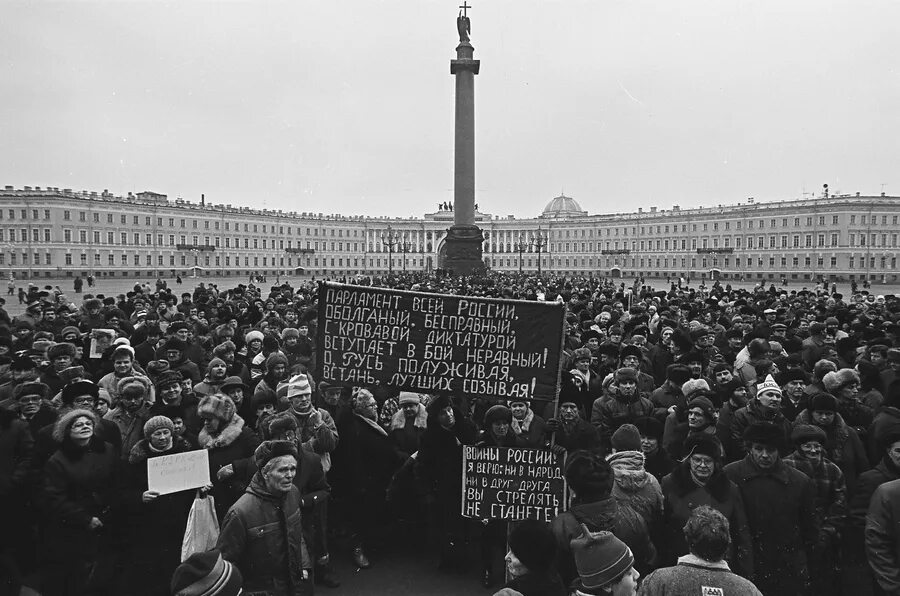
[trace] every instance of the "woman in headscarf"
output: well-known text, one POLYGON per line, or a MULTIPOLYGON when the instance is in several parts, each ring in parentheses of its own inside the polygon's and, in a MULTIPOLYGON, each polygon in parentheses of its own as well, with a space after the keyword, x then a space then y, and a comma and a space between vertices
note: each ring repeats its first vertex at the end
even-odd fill
POLYGON ((752 544, 743 503, 739 490, 723 473, 724 453, 721 444, 714 435, 696 434, 689 437, 684 445, 687 455, 673 471, 663 478, 661 485, 665 502, 661 530, 662 538, 657 542, 660 546, 661 566, 674 565, 678 557, 689 553, 683 529, 694 508, 700 505, 707 505, 719 511, 728 519, 732 540, 728 560, 735 572, 749 579, 753 573, 753 558, 752 544))

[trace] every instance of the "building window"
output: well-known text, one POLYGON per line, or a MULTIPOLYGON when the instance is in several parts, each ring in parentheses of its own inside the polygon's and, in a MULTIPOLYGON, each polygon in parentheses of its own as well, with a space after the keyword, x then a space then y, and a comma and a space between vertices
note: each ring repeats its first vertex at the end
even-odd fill
POLYGON ((830 265, 833 269, 837 267, 837 258, 833 256, 833 257, 830 258, 830 265))
POLYGON ((72 256, 71 253, 66 253, 65 256, 65 264, 67 265, 71 265, 73 264, 72 260, 72 256))

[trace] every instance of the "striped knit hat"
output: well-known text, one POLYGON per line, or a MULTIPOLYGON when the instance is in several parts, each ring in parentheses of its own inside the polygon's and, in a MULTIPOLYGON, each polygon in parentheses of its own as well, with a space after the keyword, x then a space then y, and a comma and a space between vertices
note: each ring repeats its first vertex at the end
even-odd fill
POLYGON ((610 532, 592 532, 582 523, 582 535, 572 540, 570 545, 579 575, 577 590, 589 594, 601 594, 603 588, 607 587, 622 576, 633 566, 635 559, 627 545, 610 532))
POLYGON ((175 571, 171 584, 171 591, 174 596, 236 596, 241 593, 243 581, 240 571, 233 565, 222 558, 220 551, 214 549, 207 552, 196 553, 187 558, 175 571))

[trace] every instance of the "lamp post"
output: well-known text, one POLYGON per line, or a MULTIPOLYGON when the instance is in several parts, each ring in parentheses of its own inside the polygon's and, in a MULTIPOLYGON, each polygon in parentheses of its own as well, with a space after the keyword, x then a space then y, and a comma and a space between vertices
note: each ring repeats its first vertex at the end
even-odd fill
POLYGON ((392 274, 392 257, 395 247, 398 247, 400 243, 400 233, 396 231, 395 232, 389 224, 386 230, 381 233, 381 243, 388 248, 389 256, 389 275, 392 274))
POLYGON ((531 239, 531 244, 537 252, 537 272, 540 277, 541 273, 541 255, 543 250, 548 244, 549 239, 540 226, 536 232, 532 232, 531 239))
POLYGON ((527 239, 524 234, 520 234, 519 238, 514 244, 513 248, 519 255, 518 270, 520 275, 522 274, 523 262, 523 253, 527 251, 531 248, 532 242, 527 239))
POLYGON ((190 249, 191 254, 192 253, 194 264, 192 268, 192 278, 196 278, 197 276, 198 259, 199 249, 196 247, 190 249))
POLYGON ((404 236, 403 240, 399 245, 399 250, 402 254, 402 262, 403 272, 406 273, 406 254, 412 251, 413 247, 413 243, 404 236))

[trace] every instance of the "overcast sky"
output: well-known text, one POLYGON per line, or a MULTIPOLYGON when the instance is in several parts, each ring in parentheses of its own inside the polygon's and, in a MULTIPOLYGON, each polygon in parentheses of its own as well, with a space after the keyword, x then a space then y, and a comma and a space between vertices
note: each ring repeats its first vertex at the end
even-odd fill
MULTIPOLYGON (((122 193, 151 190, 196 201, 203 192, 209 202, 324 213, 419 216, 452 197, 454 83, 448 64, 455 54, 457 1, 392 0, 105 2, 24 2, 0 1, 0 184, 52 186, 122 193)), ((531 218, 563 190, 591 213, 630 211, 640 206, 692 206, 796 198, 829 184, 833 191, 900 194, 900 3, 896 0, 677 0, 564 0, 471 0, 472 41, 482 72, 476 78, 476 198, 483 212, 531 218)))

